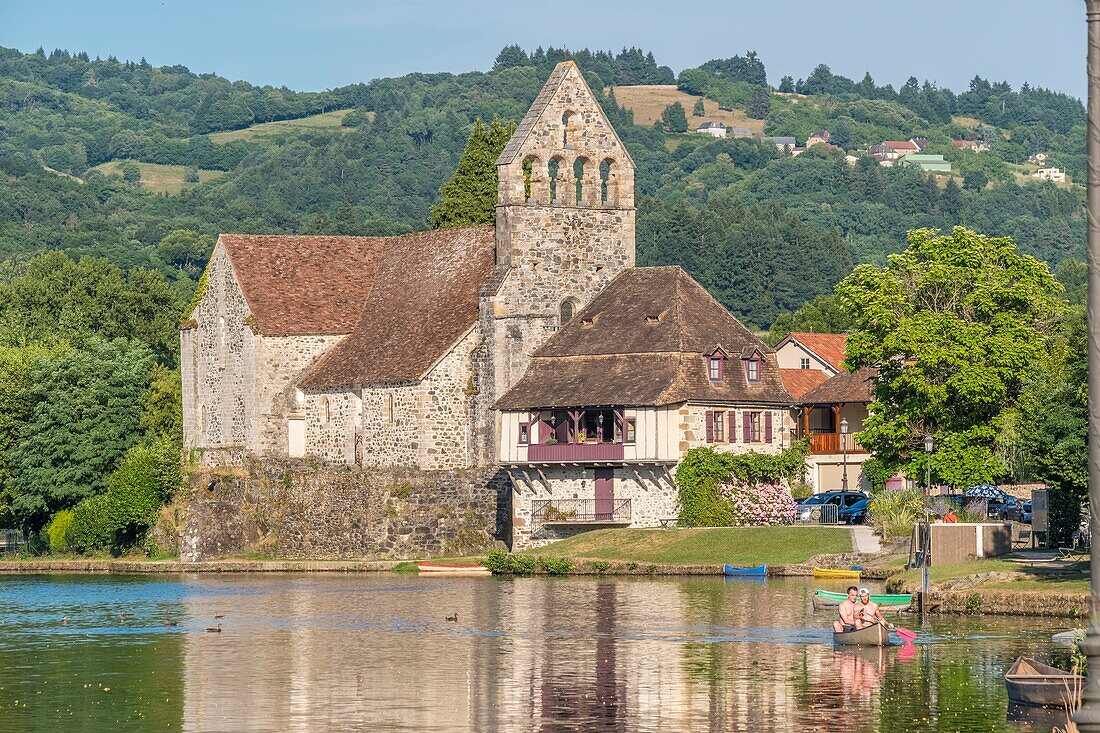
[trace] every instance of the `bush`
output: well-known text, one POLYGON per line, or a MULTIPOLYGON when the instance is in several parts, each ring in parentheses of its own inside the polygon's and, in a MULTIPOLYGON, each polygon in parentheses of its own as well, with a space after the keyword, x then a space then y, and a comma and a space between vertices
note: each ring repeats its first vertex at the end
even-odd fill
POLYGON ((70 510, 61 510, 56 512, 47 527, 47 535, 49 539, 50 552, 55 553, 60 553, 68 550, 69 546, 66 540, 66 534, 73 521, 73 512, 70 510))
POLYGON ((731 507, 731 526, 752 526, 790 524, 794 521, 797 506, 789 490, 778 483, 768 484, 752 484, 735 479, 722 484, 721 493, 731 507))
POLYGON ((106 520, 107 514, 107 494, 101 494, 81 501, 72 510, 73 515, 71 523, 65 534, 65 541, 72 550, 79 552, 84 552, 108 546, 110 535, 106 520))
POLYGON ((536 557, 525 555, 514 555, 500 549, 495 549, 488 552, 484 565, 494 574, 519 575, 529 575, 534 573, 538 562, 536 557))
POLYGON ((923 517, 926 507, 922 492, 918 489, 907 489, 898 491, 883 491, 870 500, 869 513, 871 521, 884 537, 904 537, 910 535, 917 521, 923 517))
POLYGON ((543 557, 537 557, 538 566, 547 573, 551 575, 566 575, 573 570, 573 565, 567 558, 543 557))

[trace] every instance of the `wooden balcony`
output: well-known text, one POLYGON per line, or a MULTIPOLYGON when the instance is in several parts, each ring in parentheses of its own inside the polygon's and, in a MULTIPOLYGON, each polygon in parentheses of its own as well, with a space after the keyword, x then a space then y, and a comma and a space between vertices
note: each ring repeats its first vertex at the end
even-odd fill
MULTIPOLYGON (((810 449, 812 454, 841 454, 841 433, 821 433, 815 432, 810 434, 810 449)), ((847 454, 861 454, 867 452, 851 434, 847 439, 847 454)))
POLYGON ((557 444, 532 444, 528 446, 528 462, 589 462, 620 461, 624 459, 624 443, 559 443, 557 444))

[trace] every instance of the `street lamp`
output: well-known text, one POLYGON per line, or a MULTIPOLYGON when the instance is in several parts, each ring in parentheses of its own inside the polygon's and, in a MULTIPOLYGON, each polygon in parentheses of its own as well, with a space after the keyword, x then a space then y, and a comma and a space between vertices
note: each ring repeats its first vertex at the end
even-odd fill
POLYGON ((848 492, 847 460, 846 462, 847 439, 849 428, 849 424, 845 417, 840 423, 842 458, 842 490, 848 492))
POLYGON ((921 543, 922 591, 920 608, 922 619, 924 618, 930 583, 929 571, 930 557, 930 528, 927 503, 930 499, 931 487, 930 473, 931 459, 934 447, 934 441, 931 434, 927 434, 924 438, 923 444, 926 455, 926 481, 924 490, 926 502, 924 512, 921 543))

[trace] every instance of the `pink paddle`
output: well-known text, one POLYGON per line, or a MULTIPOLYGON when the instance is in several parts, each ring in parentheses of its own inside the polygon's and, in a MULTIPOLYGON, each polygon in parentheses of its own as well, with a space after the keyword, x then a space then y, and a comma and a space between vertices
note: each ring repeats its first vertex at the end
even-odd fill
POLYGON ((906 628, 899 627, 895 627, 895 631, 901 638, 907 642, 912 642, 917 638, 917 634, 911 630, 906 628))

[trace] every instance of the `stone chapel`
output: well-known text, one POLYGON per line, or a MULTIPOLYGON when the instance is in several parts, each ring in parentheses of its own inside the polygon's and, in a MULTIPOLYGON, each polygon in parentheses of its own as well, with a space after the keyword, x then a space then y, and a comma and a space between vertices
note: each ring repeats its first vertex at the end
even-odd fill
POLYGON ((384 468, 451 470, 496 464, 500 417, 494 403, 523 376, 535 351, 621 273, 635 265, 634 164, 574 62, 559 63, 497 161, 499 180, 496 226, 438 230, 395 237, 358 237, 226 234, 219 237, 206 272, 204 293, 180 330, 185 444, 206 465, 225 463, 235 454, 313 457, 329 462, 384 468))

